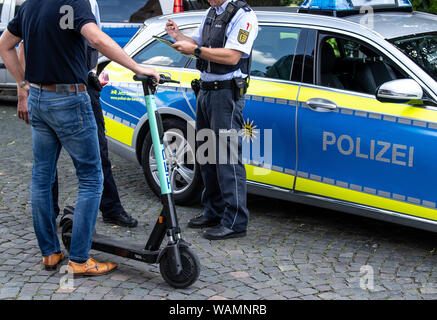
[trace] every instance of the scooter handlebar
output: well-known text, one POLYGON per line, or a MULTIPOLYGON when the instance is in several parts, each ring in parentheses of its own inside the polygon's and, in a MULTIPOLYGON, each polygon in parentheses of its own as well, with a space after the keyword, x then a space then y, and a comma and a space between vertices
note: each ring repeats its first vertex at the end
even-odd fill
MULTIPOLYGON (((153 84, 157 83, 156 82, 156 78, 152 76, 142 75, 134 75, 133 79, 136 81, 149 82, 149 81, 153 84)), ((179 81, 173 80, 171 78, 164 74, 160 74, 160 79, 159 83, 161 84, 166 83, 180 83, 179 81)))

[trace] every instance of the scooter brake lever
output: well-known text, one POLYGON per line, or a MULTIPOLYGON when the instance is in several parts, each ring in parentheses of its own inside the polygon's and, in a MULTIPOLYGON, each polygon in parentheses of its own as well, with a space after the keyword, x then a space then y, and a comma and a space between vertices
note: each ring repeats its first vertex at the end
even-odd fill
POLYGON ((160 74, 160 79, 159 83, 161 84, 166 83, 180 83, 179 81, 173 80, 168 76, 164 74, 160 74))

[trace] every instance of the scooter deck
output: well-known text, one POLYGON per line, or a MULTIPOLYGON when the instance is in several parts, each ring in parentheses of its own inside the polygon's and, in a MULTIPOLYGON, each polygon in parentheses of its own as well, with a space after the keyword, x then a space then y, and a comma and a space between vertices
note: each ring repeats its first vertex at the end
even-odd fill
MULTIPOLYGON (((155 263, 157 262, 160 251, 153 251, 145 250, 143 245, 129 241, 125 241, 117 240, 109 236, 98 234, 97 233, 93 235, 92 249, 127 258, 147 263, 155 263)), ((64 236, 71 237, 71 234, 66 233, 64 236)))

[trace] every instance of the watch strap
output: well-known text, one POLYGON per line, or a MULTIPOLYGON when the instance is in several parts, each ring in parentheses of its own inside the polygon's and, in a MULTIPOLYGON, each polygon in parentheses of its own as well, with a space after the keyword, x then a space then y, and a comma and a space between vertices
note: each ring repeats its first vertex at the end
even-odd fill
POLYGON ((19 86, 20 88, 24 88, 25 85, 29 83, 27 80, 25 80, 21 82, 20 81, 19 86))
POLYGON ((194 55, 198 58, 200 58, 201 52, 201 48, 199 45, 194 51, 194 55))

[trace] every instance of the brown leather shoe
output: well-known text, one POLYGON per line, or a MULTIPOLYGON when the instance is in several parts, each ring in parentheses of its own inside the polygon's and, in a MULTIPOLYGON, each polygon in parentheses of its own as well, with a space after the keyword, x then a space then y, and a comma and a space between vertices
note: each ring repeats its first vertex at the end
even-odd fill
POLYGON ((43 263, 46 271, 52 271, 57 269, 57 267, 62 261, 65 257, 63 251, 62 251, 58 254, 53 254, 49 256, 45 257, 43 257, 43 263))
POLYGON ((94 276, 107 274, 111 272, 117 268, 117 264, 110 262, 104 263, 100 263, 91 258, 89 258, 86 263, 80 264, 70 261, 69 260, 68 267, 68 271, 73 273, 74 276, 94 276))

